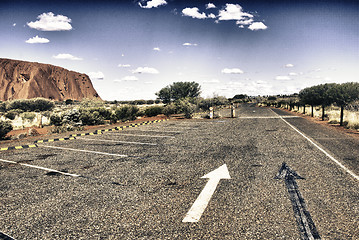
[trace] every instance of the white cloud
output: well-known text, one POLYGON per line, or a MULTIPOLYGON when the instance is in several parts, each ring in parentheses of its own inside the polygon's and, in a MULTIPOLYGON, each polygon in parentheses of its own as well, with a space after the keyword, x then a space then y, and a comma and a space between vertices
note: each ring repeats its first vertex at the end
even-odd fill
POLYGON ((221 72, 225 74, 241 74, 245 73, 240 69, 238 68, 234 68, 228 69, 230 68, 224 68, 221 72))
POLYGON ((55 15, 51 12, 47 12, 49 13, 43 13, 37 17, 38 20, 34 22, 28 22, 27 25, 31 28, 36 29, 42 31, 64 31, 71 30, 72 28, 71 24, 71 19, 66 16, 60 15, 55 15))
POLYGON ((34 38, 30 38, 24 42, 32 44, 37 43, 48 43, 51 41, 45 38, 42 38, 37 35, 38 36, 32 37, 34 38))
POLYGON ((212 3, 209 3, 207 4, 206 5, 206 9, 210 9, 215 8, 217 7, 212 3))
POLYGON ((287 75, 292 76, 297 76, 298 74, 294 72, 291 72, 287 75))
POLYGON ((287 68, 291 68, 295 66, 292 64, 286 64, 285 67, 287 68))
POLYGON ((239 25, 248 25, 252 24, 253 20, 254 19, 247 19, 245 20, 240 20, 236 21, 236 24, 239 25))
POLYGON ((140 73, 138 74, 143 73, 153 74, 157 74, 160 72, 157 69, 148 67, 139 67, 131 72, 136 73, 140 73))
POLYGON ((123 81, 138 81, 139 79, 135 76, 126 76, 121 79, 123 81))
POLYGON ((263 22, 254 22, 247 28, 253 31, 260 30, 264 30, 268 28, 263 22))
POLYGON ((208 13, 208 18, 210 18, 215 19, 216 17, 216 15, 212 13, 210 13, 209 15, 208 13))
POLYGON ((94 79, 99 80, 103 80, 105 76, 104 75, 101 71, 97 71, 99 72, 89 72, 88 75, 89 76, 91 80, 96 80, 94 79))
POLYGON ((194 43, 187 43, 189 42, 185 43, 184 42, 183 46, 198 46, 198 44, 194 43))
POLYGON ((82 58, 76 57, 70 54, 59 54, 55 56, 52 57, 56 59, 72 60, 83 60, 82 58))
POLYGON ((123 68, 128 68, 132 66, 128 64, 127 64, 119 64, 118 67, 123 68))
POLYGON ((223 9, 219 11, 219 19, 217 20, 246 20, 250 19, 254 17, 252 14, 244 12, 242 8, 239 4, 226 4, 226 7, 223 9))
POLYGON ((208 17, 207 16, 206 14, 202 12, 203 13, 199 13, 199 9, 196 7, 192 7, 194 8, 186 8, 182 10, 183 17, 184 16, 188 16, 194 18, 200 19, 204 19, 208 17))
POLYGON ((159 47, 156 47, 152 49, 155 51, 161 51, 159 47))
POLYGON ((292 79, 288 76, 279 76, 281 75, 277 76, 276 75, 275 80, 290 80, 292 79))
POLYGON ((168 3, 164 0, 151 0, 149 1, 145 1, 146 3, 146 5, 142 5, 142 3, 140 2, 138 3, 141 8, 145 8, 149 9, 152 8, 156 8, 162 5, 166 5, 168 3))

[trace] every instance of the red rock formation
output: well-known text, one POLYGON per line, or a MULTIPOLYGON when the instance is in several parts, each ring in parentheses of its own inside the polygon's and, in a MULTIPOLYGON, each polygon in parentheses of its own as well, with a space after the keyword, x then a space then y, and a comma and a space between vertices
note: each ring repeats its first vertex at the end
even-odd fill
POLYGON ((40 97, 61 101, 68 99, 77 100, 82 100, 83 98, 96 99, 101 99, 94 88, 90 79, 87 75, 67 70, 63 68, 47 64, 43 64, 34 62, 29 62, 0 58, 0 100, 4 101, 16 99, 26 99, 40 97))

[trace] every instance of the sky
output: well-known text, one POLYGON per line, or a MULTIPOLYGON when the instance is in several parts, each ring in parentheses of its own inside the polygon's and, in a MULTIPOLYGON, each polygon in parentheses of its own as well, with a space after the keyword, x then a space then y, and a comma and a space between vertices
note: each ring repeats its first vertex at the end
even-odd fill
POLYGON ((103 100, 117 100, 156 99, 155 93, 174 82, 185 81, 195 81, 201 85, 202 97, 224 96, 230 98, 237 94, 245 94, 253 96, 262 95, 293 94, 306 87, 324 83, 359 82, 359 1, 335 1, 327 0, 305 1, 258 1, 254 0, 234 1, 210 1, 144 0, 112 1, 74 0, 50 1, 0 0, 0 58, 6 58, 50 64, 89 75, 96 90, 103 100))

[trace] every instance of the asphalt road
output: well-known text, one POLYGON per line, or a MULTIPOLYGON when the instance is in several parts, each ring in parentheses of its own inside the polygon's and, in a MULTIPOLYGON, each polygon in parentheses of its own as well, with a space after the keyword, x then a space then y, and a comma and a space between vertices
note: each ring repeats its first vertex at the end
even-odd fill
MULTIPOLYGON (((0 232, 18 239, 304 239, 297 217, 298 212, 308 212, 321 239, 359 239, 359 181, 354 177, 359 175, 359 141, 353 137, 340 133, 277 109, 259 108, 252 105, 243 105, 237 111, 241 116, 235 119, 227 118, 211 120, 172 120, 100 135, 86 136, 73 140, 39 144, 38 148, 0 152, 0 159, 18 162, 29 165, 21 165, 0 161, 0 232), (198 222, 183 222, 184 218, 210 179, 200 178, 225 164, 228 168, 230 179, 220 179, 198 222), (298 188, 296 198, 306 208, 295 211, 288 178, 276 179, 283 162, 304 179, 293 178, 298 188), (351 174, 331 159, 328 155, 339 161, 351 174), (293 127, 309 138, 312 142, 296 131, 293 127), (48 169, 38 169, 30 166, 40 166, 48 169), (67 173, 77 175, 63 175, 67 173)), ((229 110, 222 110, 223 117, 229 115, 229 110)))

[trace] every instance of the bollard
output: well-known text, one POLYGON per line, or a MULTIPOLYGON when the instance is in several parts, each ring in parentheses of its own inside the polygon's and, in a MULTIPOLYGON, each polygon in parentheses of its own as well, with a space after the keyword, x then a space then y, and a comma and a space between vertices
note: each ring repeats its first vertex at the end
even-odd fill
POLYGON ((235 107, 233 104, 231 107, 231 118, 235 118, 235 107))
POLYGON ((213 109, 214 111, 213 107, 210 107, 209 110, 210 110, 209 117, 211 119, 213 119, 214 115, 214 113, 213 109))

